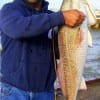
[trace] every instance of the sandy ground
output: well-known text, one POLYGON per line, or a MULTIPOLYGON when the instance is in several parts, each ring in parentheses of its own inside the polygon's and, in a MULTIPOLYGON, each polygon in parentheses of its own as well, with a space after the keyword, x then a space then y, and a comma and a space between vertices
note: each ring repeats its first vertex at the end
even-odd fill
MULTIPOLYGON (((88 87, 87 91, 79 91, 78 93, 77 100, 100 100, 100 79, 99 79, 92 81, 88 81, 87 83, 87 87, 88 87)), ((57 100, 65 100, 61 94, 61 91, 58 92, 57 100)))
POLYGON ((79 91, 78 95, 78 99, 76 100, 100 100, 100 80, 97 80, 88 82, 87 83, 88 90, 86 91, 79 91))

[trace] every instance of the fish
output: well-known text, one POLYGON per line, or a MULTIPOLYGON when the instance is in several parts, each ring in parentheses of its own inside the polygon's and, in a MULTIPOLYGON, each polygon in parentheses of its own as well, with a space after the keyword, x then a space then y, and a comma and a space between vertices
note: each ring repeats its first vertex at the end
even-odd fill
MULTIPOLYGON (((80 87, 80 83, 81 83, 84 70, 85 63, 86 61, 87 49, 88 45, 87 40, 88 40, 87 33, 87 20, 84 20, 83 24, 79 25, 80 26, 74 27, 72 28, 65 25, 60 26, 60 28, 58 34, 58 44, 60 55, 60 63, 57 70, 57 74, 59 82, 61 87, 62 93, 65 98, 65 100, 76 100, 78 91, 80 87)), ((82 10, 84 7, 82 9, 81 3, 82 5, 81 0, 63 0, 61 8, 61 11, 67 10, 74 9, 82 10)))

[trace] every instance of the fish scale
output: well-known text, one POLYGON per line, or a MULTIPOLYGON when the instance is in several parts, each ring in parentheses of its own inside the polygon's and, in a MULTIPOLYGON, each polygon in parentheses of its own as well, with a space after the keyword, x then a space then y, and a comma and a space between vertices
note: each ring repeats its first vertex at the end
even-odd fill
MULTIPOLYGON (((80 29, 82 29, 82 26, 82 25, 72 28, 68 27, 64 25, 62 27, 61 25, 58 36, 58 41, 60 56, 60 61, 61 63, 58 69, 59 79, 61 86, 63 95, 64 95, 66 100, 76 100, 78 89, 79 88, 82 77, 83 70, 84 68, 85 60, 87 49, 87 35, 85 31, 84 33, 84 27, 83 29, 83 33, 82 33, 84 38, 83 39, 79 45, 78 40, 78 38, 80 29)), ((63 0, 62 6, 61 9, 62 11, 72 9, 80 9, 80 0, 63 0)), ((86 24, 85 22, 84 24, 86 24)), ((86 26, 87 28, 87 25, 86 26)))

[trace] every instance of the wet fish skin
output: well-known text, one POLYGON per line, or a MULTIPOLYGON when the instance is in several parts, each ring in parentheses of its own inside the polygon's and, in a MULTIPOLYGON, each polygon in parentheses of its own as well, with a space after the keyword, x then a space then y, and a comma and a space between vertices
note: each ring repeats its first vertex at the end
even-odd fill
MULTIPOLYGON (((60 28, 58 35, 58 41, 60 56, 60 62, 61 62, 58 68, 58 76, 61 86, 62 92, 66 99, 67 100, 76 100, 77 94, 80 84, 82 77, 85 61, 86 54, 87 50, 87 34, 82 30, 84 32, 79 34, 81 34, 82 34, 83 38, 83 39, 80 44, 76 41, 78 41, 79 31, 79 29, 83 28, 81 27, 83 26, 79 26, 72 28, 68 27, 64 25, 60 28)), ((80 0, 63 0, 63 1, 62 5, 61 10, 78 9, 80 9, 80 0)))

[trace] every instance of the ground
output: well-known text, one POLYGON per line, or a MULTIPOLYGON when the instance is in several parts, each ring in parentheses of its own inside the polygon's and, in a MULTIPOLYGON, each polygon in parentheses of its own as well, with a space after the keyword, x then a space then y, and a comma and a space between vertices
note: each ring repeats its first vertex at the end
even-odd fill
MULTIPOLYGON (((79 91, 78 93, 77 100, 100 100, 100 79, 96 80, 87 82, 87 87, 89 88, 85 91, 79 91)), ((63 96, 61 95, 61 91, 58 93, 57 100, 64 100, 63 96)))

